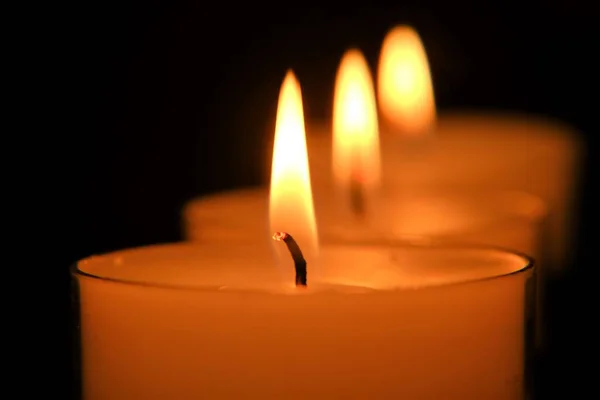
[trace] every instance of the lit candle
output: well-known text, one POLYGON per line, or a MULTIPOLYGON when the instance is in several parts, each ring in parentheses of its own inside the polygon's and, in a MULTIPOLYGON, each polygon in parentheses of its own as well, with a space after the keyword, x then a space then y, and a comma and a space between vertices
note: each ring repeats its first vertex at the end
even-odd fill
POLYGON ((87 399, 128 399, 355 398, 378 398, 513 399, 525 397, 527 348, 530 329, 533 267, 528 258, 495 248, 434 245, 331 245, 318 249, 303 125, 300 87, 290 72, 281 89, 276 130, 268 233, 275 230, 274 242, 265 234, 262 241, 238 244, 235 239, 208 244, 167 244, 120 251, 83 260, 73 268, 80 316, 81 362, 83 397, 87 399), (287 257, 275 259, 269 241, 287 257))
POLYGON ((518 114, 457 112, 443 115, 436 122, 434 97, 426 54, 417 32, 409 26, 397 26, 389 32, 383 42, 378 71, 378 96, 382 119, 387 128, 381 135, 383 149, 397 152, 399 142, 410 150, 410 140, 397 140, 402 138, 419 139, 430 135, 415 157, 401 157, 386 153, 382 158, 386 171, 412 171, 408 173, 385 174, 391 185, 404 187, 418 185, 465 184, 525 191, 541 198, 548 205, 549 213, 546 228, 546 268, 558 269, 568 262, 569 242, 574 231, 573 216, 582 149, 579 136, 570 128, 550 119, 518 114))

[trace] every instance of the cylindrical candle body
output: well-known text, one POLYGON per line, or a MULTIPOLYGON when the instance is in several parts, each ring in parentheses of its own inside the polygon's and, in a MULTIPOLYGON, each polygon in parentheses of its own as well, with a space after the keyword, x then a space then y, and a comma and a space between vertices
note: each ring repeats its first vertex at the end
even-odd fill
POLYGON ((129 250, 88 259, 75 270, 81 313, 81 329, 83 390, 85 399, 135 399, 328 398, 368 398, 523 399, 528 311, 533 270, 526 258, 493 249, 468 249, 403 248, 387 251, 377 248, 323 250, 323 263, 334 263, 333 271, 322 271, 327 280, 338 284, 363 282, 374 290, 324 290, 299 294, 260 290, 261 280, 271 281, 268 251, 210 246, 172 245, 129 250), (236 291, 237 285, 249 287, 236 291))

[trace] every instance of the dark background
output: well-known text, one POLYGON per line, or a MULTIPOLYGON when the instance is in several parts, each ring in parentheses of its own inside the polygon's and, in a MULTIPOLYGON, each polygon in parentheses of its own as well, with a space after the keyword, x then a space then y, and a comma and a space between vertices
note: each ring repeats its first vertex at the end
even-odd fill
MULTIPOLYGON (((261 3, 124 1, 117 5, 104 2, 90 3, 82 9, 73 34, 74 69, 78 71, 72 111, 78 122, 65 150, 78 161, 64 175, 68 190, 64 192, 60 263, 65 289, 69 281, 68 266, 81 257, 120 248, 181 239, 180 212, 184 202, 195 196, 224 189, 264 183, 267 143, 273 133, 274 117, 279 87, 287 69, 293 67, 302 85, 307 120, 331 116, 334 78, 341 55, 351 45, 362 49, 374 72, 383 35, 396 23, 407 23, 418 29, 428 52, 439 110, 459 107, 509 109, 545 114, 564 120, 580 130, 588 151, 582 184, 581 227, 577 232, 576 262, 555 286, 550 312, 554 315, 553 340, 540 381, 546 393, 575 394, 586 381, 578 367, 583 356, 586 330, 582 284, 591 265, 590 209, 598 147, 592 119, 591 66, 595 39, 590 10, 573 1, 476 6, 463 2, 395 1, 389 6, 320 3, 317 7, 295 2, 261 3)), ((70 300, 64 296, 65 310, 70 300)))

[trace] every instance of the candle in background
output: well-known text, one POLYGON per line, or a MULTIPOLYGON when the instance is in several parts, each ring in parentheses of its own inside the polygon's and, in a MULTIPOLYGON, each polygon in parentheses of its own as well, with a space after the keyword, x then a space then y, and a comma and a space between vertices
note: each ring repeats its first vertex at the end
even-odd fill
POLYGON ((582 147, 577 133, 561 123, 544 118, 514 113, 490 113, 456 112, 443 115, 436 121, 431 80, 422 78, 430 73, 424 48, 416 31, 409 26, 399 26, 390 30, 383 42, 378 69, 378 97, 381 114, 386 127, 381 133, 383 170, 408 171, 412 173, 384 174, 391 180, 390 185, 403 187, 459 184, 524 191, 540 197, 546 202, 549 210, 546 237, 545 270, 558 271, 570 261, 568 253, 575 228, 573 215, 576 198, 582 147), (416 149, 410 144, 420 137, 423 144, 416 149), (388 149, 398 155, 400 146, 405 157, 388 155, 388 149), (428 132, 433 133, 428 141, 421 138, 428 132), (418 121, 412 116, 419 116, 418 121))

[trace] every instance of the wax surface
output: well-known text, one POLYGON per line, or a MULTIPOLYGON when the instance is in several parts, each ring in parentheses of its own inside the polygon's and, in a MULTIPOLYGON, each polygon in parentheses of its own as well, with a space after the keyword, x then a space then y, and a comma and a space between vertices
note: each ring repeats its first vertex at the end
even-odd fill
POLYGON ((333 285, 301 295, 273 290, 278 268, 266 248, 251 251, 245 246, 237 248, 175 244, 129 250, 91 258, 79 263, 81 271, 105 278, 76 274, 79 289, 84 399, 139 399, 324 398, 381 398, 508 399, 523 398, 526 285, 533 273, 524 258, 495 250, 476 249, 378 248, 371 247, 348 249, 337 247, 323 250, 322 276, 333 285), (356 290, 359 280, 368 290, 356 290), (388 289, 394 286, 411 287, 403 289, 388 289), (467 283, 447 284, 459 280, 467 283))

